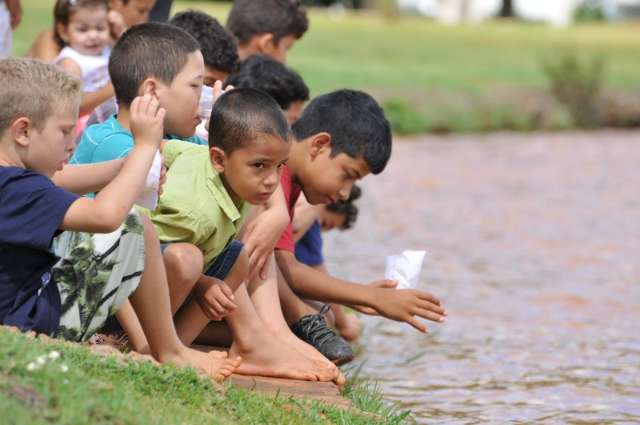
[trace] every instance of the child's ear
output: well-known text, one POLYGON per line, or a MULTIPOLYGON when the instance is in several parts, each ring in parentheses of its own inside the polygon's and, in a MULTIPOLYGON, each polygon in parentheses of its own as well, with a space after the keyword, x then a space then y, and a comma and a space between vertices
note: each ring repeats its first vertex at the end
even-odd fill
POLYGON ((30 140, 31 135, 33 131, 33 124, 30 118, 24 117, 20 117, 14 121, 11 125, 9 130, 11 135, 17 144, 24 148, 28 147, 30 140))
POLYGON ((218 173, 224 172, 226 165, 227 157, 223 150, 217 147, 211 147, 209 153, 210 151, 210 160, 213 167, 218 173))
POLYGON ((143 96, 147 94, 148 94, 154 97, 158 98, 157 89, 157 81, 153 78, 146 78, 140 86, 139 95, 143 96))
POLYGON ((311 136, 310 145, 310 154, 312 159, 325 152, 331 149, 331 135, 326 132, 320 132, 311 136))
POLYGON ((265 54, 270 56, 276 49, 276 45, 274 35, 273 33, 262 33, 257 36, 256 44, 261 54, 265 54))

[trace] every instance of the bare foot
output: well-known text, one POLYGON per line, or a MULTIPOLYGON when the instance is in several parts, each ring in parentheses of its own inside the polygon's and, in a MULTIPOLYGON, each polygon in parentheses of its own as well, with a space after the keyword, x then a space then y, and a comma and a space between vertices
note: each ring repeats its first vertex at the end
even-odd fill
POLYGON ((322 365, 325 370, 323 376, 330 376, 330 380, 336 381, 336 384, 340 385, 337 380, 341 378, 344 384, 344 378, 337 366, 324 356, 311 345, 303 341, 296 336, 287 328, 276 333, 277 337, 287 344, 288 346, 297 351, 306 357, 322 365))
POLYGON ((346 381, 346 379, 337 366, 323 355, 311 345, 298 338, 289 328, 284 321, 278 323, 275 321, 271 321, 269 330, 294 350, 297 351, 309 359, 319 363, 324 370, 322 374, 326 379, 320 379, 326 381, 332 380, 339 386, 343 385, 346 381))
POLYGON ((224 352, 213 351, 207 352, 203 352, 195 349, 185 348, 179 355, 170 357, 165 359, 161 359, 161 363, 172 363, 178 366, 183 367, 191 366, 205 373, 217 382, 223 381, 236 371, 241 363, 241 358, 237 356, 229 356, 224 352))
POLYGON ((360 320, 357 316, 350 314, 346 314, 342 322, 336 324, 337 329, 342 337, 349 342, 355 341, 359 336, 362 330, 362 324, 360 320))
POLYGON ((264 332, 251 339, 250 345, 242 346, 235 340, 229 351, 229 356, 242 356, 243 362, 234 373, 241 374, 314 381, 333 381, 336 375, 335 370, 330 370, 324 363, 310 359, 297 351, 290 348, 286 343, 270 333, 264 332))

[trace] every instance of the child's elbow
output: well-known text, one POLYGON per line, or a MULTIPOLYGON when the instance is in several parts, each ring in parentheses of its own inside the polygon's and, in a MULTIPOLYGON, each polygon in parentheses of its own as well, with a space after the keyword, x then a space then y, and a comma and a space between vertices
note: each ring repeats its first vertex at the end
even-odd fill
POLYGON ((96 219, 94 223, 94 232, 99 233, 111 233, 116 231, 122 225, 124 220, 121 215, 112 210, 101 214, 97 214, 96 219))

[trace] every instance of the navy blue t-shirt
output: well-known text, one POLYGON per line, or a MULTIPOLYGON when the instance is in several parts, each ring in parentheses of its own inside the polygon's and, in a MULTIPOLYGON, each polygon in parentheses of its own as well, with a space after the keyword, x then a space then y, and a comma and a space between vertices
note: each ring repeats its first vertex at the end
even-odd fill
POLYGON ((321 233, 321 228, 319 222, 316 220, 304 235, 296 244, 295 249, 295 256, 298 261, 311 267, 320 265, 324 263, 324 260, 322 252, 323 244, 321 233))
POLYGON ((57 235, 59 227, 68 209, 78 196, 58 187, 47 177, 29 170, 15 167, 0 167, 0 323, 19 327, 24 330, 33 330, 40 333, 52 334, 58 329, 60 315, 60 298, 57 286, 51 275, 51 271, 58 259, 51 250, 52 240, 57 235))

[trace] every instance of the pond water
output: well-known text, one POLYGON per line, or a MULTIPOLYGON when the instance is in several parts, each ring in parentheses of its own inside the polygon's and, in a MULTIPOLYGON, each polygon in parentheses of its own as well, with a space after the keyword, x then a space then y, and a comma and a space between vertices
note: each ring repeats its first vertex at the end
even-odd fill
POLYGON ((410 248, 428 250, 420 287, 439 296, 450 314, 444 325, 430 325, 430 334, 422 335, 409 326, 373 317, 364 317, 365 329, 356 362, 364 363, 362 375, 378 380, 387 398, 412 411, 417 423, 640 423, 640 132, 600 132, 586 133, 430 137, 396 142, 391 162, 383 174, 364 179, 359 221, 353 230, 326 234, 327 265, 335 275, 365 283, 383 277, 385 256, 410 248))

